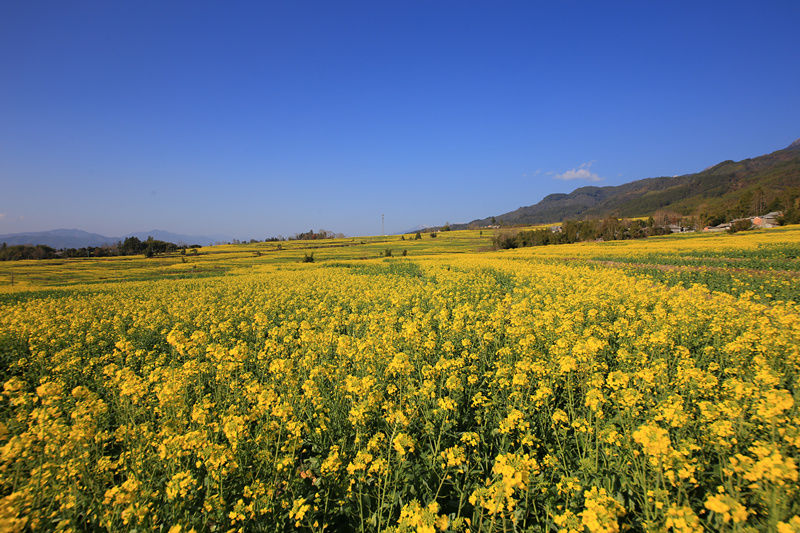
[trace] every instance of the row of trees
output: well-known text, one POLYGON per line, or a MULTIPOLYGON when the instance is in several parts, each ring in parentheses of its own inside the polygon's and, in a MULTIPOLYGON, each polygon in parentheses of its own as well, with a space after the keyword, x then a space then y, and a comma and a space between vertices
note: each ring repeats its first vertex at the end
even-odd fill
POLYGON ((44 245, 17 245, 7 246, 5 242, 0 245, 0 260, 6 261, 9 260, 36 259, 47 259, 55 257, 57 252, 55 249, 44 245))
MULTIPOLYGON (((184 254, 187 247, 180 247, 173 243, 154 239, 150 236, 145 242, 135 237, 130 237, 113 245, 94 247, 56 249, 45 245, 15 245, 9 246, 5 243, 0 244, 0 260, 44 259, 86 257, 105 257, 138 255, 142 254, 148 257, 177 251, 181 249, 184 254)), ((196 250, 200 246, 195 244, 188 247, 196 250)))
POLYGON ((312 229, 307 232, 298 233, 293 236, 287 237, 281 235, 268 237, 260 241, 253 238, 245 240, 234 239, 227 244, 253 244, 261 242, 281 242, 291 240, 309 240, 332 239, 338 239, 345 238, 344 233, 336 233, 322 229, 315 231, 312 229))
POLYGON ((344 238, 344 234, 338 234, 322 229, 315 232, 313 229, 306 232, 299 233, 292 237, 289 237, 289 240, 316 240, 327 239, 344 238))
POLYGON ((667 234, 671 232, 668 228, 656 225, 652 217, 645 221, 639 220, 619 219, 615 217, 607 217, 603 219, 595 219, 582 221, 570 220, 565 221, 560 227, 518 231, 508 230, 499 232, 494 236, 493 243, 496 249, 503 249, 554 244, 566 244, 584 241, 603 240, 620 240, 644 238, 650 236, 667 234))

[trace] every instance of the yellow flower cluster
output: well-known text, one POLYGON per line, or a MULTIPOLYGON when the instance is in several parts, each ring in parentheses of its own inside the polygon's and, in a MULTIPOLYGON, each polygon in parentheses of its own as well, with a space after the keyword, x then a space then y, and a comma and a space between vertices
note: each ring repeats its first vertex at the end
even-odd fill
POLYGON ((618 519, 625 514, 625 510, 617 500, 609 496, 606 489, 593 487, 584 493, 585 499, 585 508, 580 514, 582 524, 589 531, 593 533, 618 533, 620 530, 618 519))

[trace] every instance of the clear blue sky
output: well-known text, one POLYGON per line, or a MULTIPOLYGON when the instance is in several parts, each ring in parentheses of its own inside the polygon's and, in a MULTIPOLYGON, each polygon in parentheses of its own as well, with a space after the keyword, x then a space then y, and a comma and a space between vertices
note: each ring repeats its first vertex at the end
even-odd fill
POLYGON ((780 149, 800 136, 800 12, 799 2, 451 2, 425 1, 301 2, 3 2, 0 6, 0 234, 73 227, 110 235, 157 228, 189 234, 224 234, 238 238, 256 238, 322 228, 351 235, 380 233, 380 215, 385 212, 387 232, 499 214, 587 184, 613 185, 645 177, 694 172, 725 159, 740 159, 780 149))

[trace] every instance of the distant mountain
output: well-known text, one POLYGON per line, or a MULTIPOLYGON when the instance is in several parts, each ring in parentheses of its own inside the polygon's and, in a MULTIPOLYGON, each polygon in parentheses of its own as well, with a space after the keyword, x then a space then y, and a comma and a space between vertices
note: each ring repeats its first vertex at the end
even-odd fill
POLYGON ((10 234, 0 235, 0 242, 4 242, 9 245, 35 245, 39 244, 49 246, 55 248, 80 248, 89 246, 94 247, 115 243, 117 241, 113 238, 76 229, 57 229, 48 231, 10 234))
POLYGON ((48 231, 10 234, 0 235, 0 242, 5 242, 8 246, 19 245, 35 245, 39 244, 58 249, 65 248, 73 248, 94 247, 113 244, 131 236, 135 236, 141 240, 146 240, 149 235, 157 240, 161 240, 178 244, 197 244, 205 246, 218 242, 230 240, 220 236, 194 236, 177 234, 161 230, 153 230, 149 232, 141 232, 129 234, 121 237, 109 237, 76 229, 57 229, 48 231))
POLYGON ((422 231, 426 229, 434 227, 435 226, 427 225, 419 225, 400 233, 405 234, 411 234, 422 231))
MULTIPOLYGON (((762 202, 765 210, 787 191, 800 188, 800 138, 786 148, 769 154, 737 162, 727 160, 697 173, 673 177, 646 178, 621 185, 600 187, 594 186, 581 187, 568 194, 551 194, 536 204, 495 216, 496 223, 503 225, 521 225, 554 223, 569 219, 595 218, 609 216, 626 217, 649 216, 660 210, 669 211, 684 215, 711 216, 715 213, 725 213, 735 217, 737 210, 746 210, 754 202, 762 202)), ((490 225, 492 216, 463 224, 450 225, 454 229, 490 225)))

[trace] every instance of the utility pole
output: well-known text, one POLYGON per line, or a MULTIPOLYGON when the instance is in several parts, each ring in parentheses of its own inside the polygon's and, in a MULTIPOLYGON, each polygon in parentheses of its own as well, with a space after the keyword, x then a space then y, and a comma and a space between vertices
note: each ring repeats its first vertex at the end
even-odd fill
POLYGON ((382 235, 385 236, 384 221, 384 214, 381 215, 382 231, 382 235))

